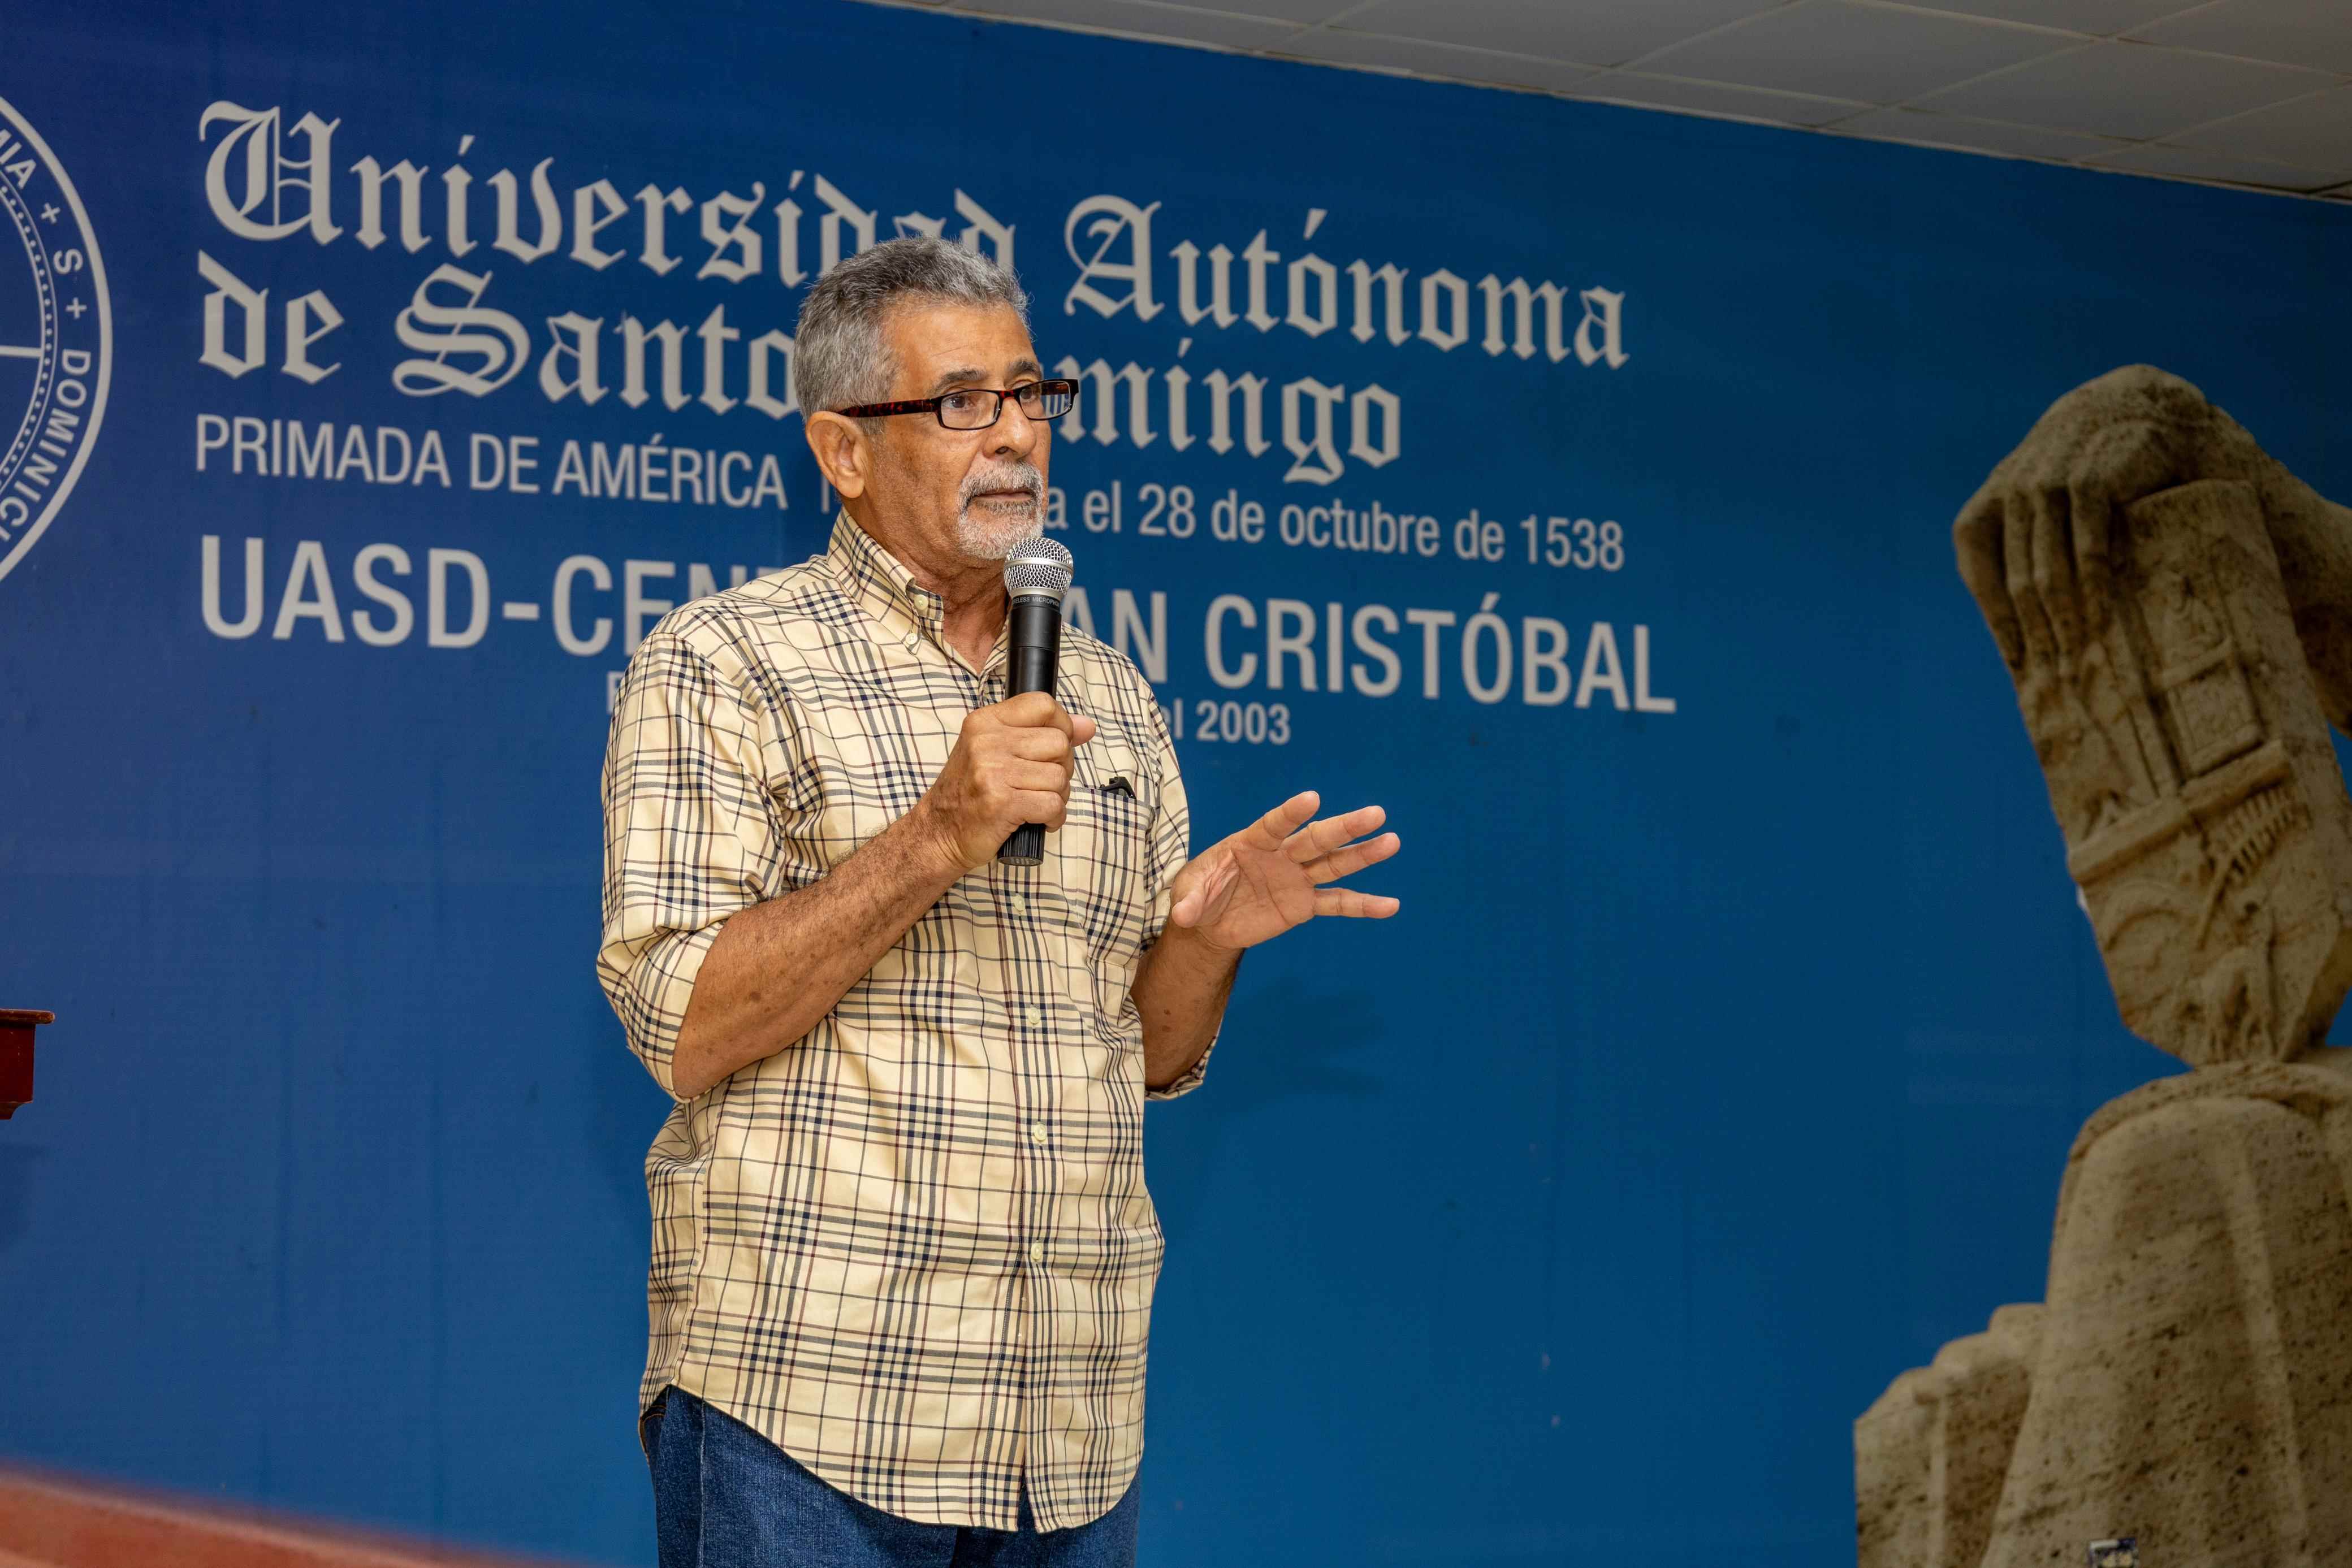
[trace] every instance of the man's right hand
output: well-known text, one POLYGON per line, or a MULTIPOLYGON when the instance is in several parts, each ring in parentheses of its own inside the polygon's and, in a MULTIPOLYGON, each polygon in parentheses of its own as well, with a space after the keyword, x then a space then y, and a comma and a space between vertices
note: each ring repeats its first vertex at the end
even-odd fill
POLYGON ((967 716, 948 763, 920 803, 937 841, 960 874, 988 864, 1016 829, 1033 821, 1056 831, 1065 821, 1074 749, 1097 733, 1093 718, 1068 715, 1048 693, 1030 693, 975 710, 967 716))

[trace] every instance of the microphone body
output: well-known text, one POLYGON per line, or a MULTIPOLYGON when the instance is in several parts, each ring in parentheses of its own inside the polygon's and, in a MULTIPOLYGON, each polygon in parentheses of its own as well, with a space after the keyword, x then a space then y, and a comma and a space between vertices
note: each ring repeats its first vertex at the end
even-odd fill
MULTIPOLYGON (((1009 596, 1007 697, 1040 691, 1053 693, 1056 680, 1063 599, 1073 575, 1071 554, 1058 542, 1040 537, 1023 541, 1009 558, 1004 574, 1009 596)), ((1042 862, 1045 828, 1031 822, 1017 828, 1000 849, 1000 863, 1028 866, 1042 862)))

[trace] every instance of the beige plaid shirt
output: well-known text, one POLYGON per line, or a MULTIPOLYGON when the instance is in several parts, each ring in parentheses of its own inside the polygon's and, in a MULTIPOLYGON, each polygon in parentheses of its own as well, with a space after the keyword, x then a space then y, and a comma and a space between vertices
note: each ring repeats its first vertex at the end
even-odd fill
MULTIPOLYGON (((1206 1062, 1156 1094, 1145 1089, 1140 1017, 1129 996, 1141 954, 1164 925, 1188 848, 1188 807, 1161 712, 1135 665, 1089 635, 1064 631, 1057 697, 1100 728, 1076 754, 1067 819, 1034 868, 992 865, 961 878, 803 1040, 675 1107, 649 1152, 651 1343, 640 1407, 674 1384, 753 1427, 842 1491, 916 1521, 1012 1529, 1024 1488, 1038 1529, 1068 1528, 1108 1511, 1139 1467, 1149 1310, 1163 1248, 1141 1161, 1143 1102, 1194 1088, 1206 1062)), ((967 713, 1005 697, 1005 635, 978 673, 942 641, 942 604, 843 512, 824 556, 671 612, 637 648, 618 695, 604 778, 606 831, 601 980, 638 1057, 667 1091, 675 1040, 702 958, 730 914, 809 885, 914 806, 945 765, 967 713)))

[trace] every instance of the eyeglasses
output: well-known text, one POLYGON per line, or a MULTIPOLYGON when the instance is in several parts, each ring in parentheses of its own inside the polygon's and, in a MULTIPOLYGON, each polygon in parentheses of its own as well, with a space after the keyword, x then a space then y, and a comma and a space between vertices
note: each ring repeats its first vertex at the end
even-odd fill
POLYGON ((1004 398, 1016 398, 1024 414, 1032 419, 1049 420, 1066 414, 1075 403, 1076 386, 1072 380, 1045 380, 1002 390, 961 389, 939 397, 858 405, 835 411, 846 417, 864 418, 930 412, 948 429, 969 431, 990 428, 1000 419, 1004 398))

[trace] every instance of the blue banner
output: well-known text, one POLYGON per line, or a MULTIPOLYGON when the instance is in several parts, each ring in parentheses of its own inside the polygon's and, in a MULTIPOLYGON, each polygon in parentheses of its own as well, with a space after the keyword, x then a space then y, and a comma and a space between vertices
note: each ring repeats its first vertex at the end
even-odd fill
POLYGON ((646 1324, 644 1151, 665 1110, 598 991, 599 765, 617 674, 664 611, 822 549, 835 507, 806 453, 788 374, 799 298, 831 264, 894 234, 941 234, 1019 270, 1043 361, 1082 385, 1055 444, 1051 524, 1078 560, 1073 618, 1135 658, 1166 706, 1204 846, 1299 788, 1387 806, 1405 852, 1361 881, 1404 902, 1392 922, 1315 924, 1250 956, 1205 1089, 1150 1116, 1149 1172, 1170 1241, 1152 1342, 1143 1552, 1154 1563, 1830 1563, 1853 1552, 1851 1423, 1895 1374, 2040 1287, 2057 1172, 2085 1113, 2170 1064, 2119 1025, 2003 670, 1952 567, 1952 514, 2053 397, 2116 364, 2148 361, 2196 382, 2323 494, 2352 493, 2341 424, 2352 214, 2332 206, 845 4, 318 7, 259 0, 228 9, 124 5, 11 16, 0 74, 0 1006, 51 1008, 37 1100, 0 1133, 0 1282, 13 1347, 0 1456, 611 1563, 650 1560, 650 1503, 631 1420, 646 1324))

